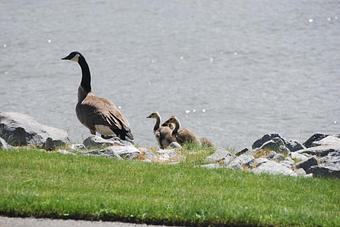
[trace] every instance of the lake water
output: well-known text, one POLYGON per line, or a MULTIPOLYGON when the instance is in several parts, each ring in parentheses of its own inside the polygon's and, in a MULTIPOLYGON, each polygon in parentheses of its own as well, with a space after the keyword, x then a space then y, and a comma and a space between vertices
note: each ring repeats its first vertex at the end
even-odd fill
POLYGON ((315 132, 340 133, 340 1, 321 0, 317 1, 271 1, 184 0, 162 1, 156 0, 48 1, 44 0, 26 1, 0 1, 0 111, 14 111, 26 113, 36 118, 40 122, 67 130, 75 143, 89 136, 89 131, 78 122, 75 113, 77 90, 82 73, 76 63, 59 60, 74 50, 81 51, 88 61, 92 75, 92 86, 97 95, 111 99, 128 118, 137 143, 143 145, 156 145, 152 131, 154 121, 145 118, 151 111, 159 111, 164 119, 174 114, 181 120, 183 127, 191 128, 200 135, 212 138, 218 145, 238 148, 249 146, 256 139, 266 133, 275 132, 289 139, 305 140, 315 132))

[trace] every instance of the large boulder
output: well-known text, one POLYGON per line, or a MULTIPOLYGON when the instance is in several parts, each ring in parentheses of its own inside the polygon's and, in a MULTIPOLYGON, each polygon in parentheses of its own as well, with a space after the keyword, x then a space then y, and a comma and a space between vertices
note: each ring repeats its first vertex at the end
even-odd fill
POLYGON ((259 139, 255 141, 252 145, 252 149, 254 149, 261 148, 262 146, 262 145, 271 140, 274 138, 278 138, 282 139, 282 137, 278 134, 267 134, 265 135, 259 139))
POLYGON ((274 151, 278 153, 287 154, 289 154, 290 151, 289 150, 286 146, 284 140, 280 138, 276 137, 264 143, 260 148, 260 149, 274 151))
POLYGON ((38 146, 44 146, 45 142, 49 137, 48 144, 49 148, 53 148, 56 146, 64 145, 69 143, 69 140, 67 132, 63 130, 45 125, 38 122, 30 116, 21 113, 11 112, 0 112, 0 136, 7 141, 10 145, 17 146, 33 145, 38 146))
POLYGON ((286 147, 291 151, 289 152, 293 152, 303 149, 307 148, 304 145, 299 142, 295 140, 291 140, 287 141, 285 140, 286 147))
POLYGON ((316 177, 327 177, 340 178, 340 169, 339 165, 319 164, 321 165, 316 166, 312 166, 307 172, 307 173, 311 173, 316 177))
POLYGON ((297 151, 298 153, 303 154, 307 154, 315 156, 322 157, 326 156, 330 153, 336 152, 336 153, 340 152, 340 147, 336 147, 332 145, 327 145, 323 146, 311 147, 309 148, 297 151))
POLYGON ((7 143, 4 139, 0 137, 0 149, 4 149, 4 150, 9 148, 9 145, 7 143))
POLYGON ((280 153, 288 154, 290 152, 294 152, 305 148, 303 145, 298 142, 293 140, 289 140, 289 141, 283 138, 278 134, 266 134, 261 138, 255 141, 252 146, 252 149, 262 149, 271 150, 280 153))
POLYGON ((297 176, 297 173, 296 173, 291 169, 281 164, 274 161, 269 160, 267 161, 261 162, 259 165, 252 169, 252 172, 256 174, 260 174, 264 173, 278 175, 284 175, 293 176, 297 176))
POLYGON ((340 138, 337 136, 332 135, 328 136, 320 140, 313 142, 313 145, 316 146, 322 146, 331 145, 335 147, 340 147, 340 138))
POLYGON ((336 152, 331 152, 326 156, 319 159, 319 165, 315 165, 306 171, 308 173, 313 173, 314 176, 319 177, 331 177, 340 178, 340 152, 338 151, 334 151, 336 152))
POLYGON ((318 133, 317 133, 313 135, 304 142, 303 145, 307 148, 318 146, 318 145, 314 143, 316 142, 323 139, 324 138, 328 136, 329 135, 318 133))
POLYGON ((308 159, 300 162, 295 165, 295 166, 297 169, 301 168, 305 170, 306 171, 307 171, 313 166, 318 165, 318 162, 316 158, 314 157, 312 157, 308 159))

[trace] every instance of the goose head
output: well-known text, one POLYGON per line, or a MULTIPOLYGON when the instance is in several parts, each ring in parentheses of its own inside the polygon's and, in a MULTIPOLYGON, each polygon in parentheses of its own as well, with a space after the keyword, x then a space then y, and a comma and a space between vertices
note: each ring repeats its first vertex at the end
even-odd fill
POLYGON ((67 56, 61 59, 63 60, 67 60, 74 61, 79 63, 79 58, 82 57, 83 57, 82 54, 76 51, 72 52, 67 56))
POLYGON ((148 116, 146 117, 149 118, 156 118, 154 119, 160 118, 160 114, 158 112, 154 112, 152 113, 148 116))

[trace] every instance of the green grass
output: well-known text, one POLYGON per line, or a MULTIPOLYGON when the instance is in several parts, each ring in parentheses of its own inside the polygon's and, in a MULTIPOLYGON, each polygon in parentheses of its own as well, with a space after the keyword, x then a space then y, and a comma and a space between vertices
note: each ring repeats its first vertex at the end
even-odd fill
POLYGON ((333 179, 318 179, 263 175, 259 176, 225 169, 219 169, 211 170, 194 167, 188 163, 175 165, 165 165, 145 163, 134 161, 121 161, 108 158, 88 157, 73 155, 64 155, 31 150, 16 150, 12 151, 0 151, 0 214, 11 216, 27 216, 57 218, 97 220, 114 220, 174 225, 273 225, 284 226, 288 225, 309 226, 340 226, 340 181, 333 179))

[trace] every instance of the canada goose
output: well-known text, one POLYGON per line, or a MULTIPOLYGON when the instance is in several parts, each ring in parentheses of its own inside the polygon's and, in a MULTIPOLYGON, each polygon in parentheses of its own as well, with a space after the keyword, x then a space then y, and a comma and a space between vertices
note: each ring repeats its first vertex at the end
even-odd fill
POLYGON ((80 66, 82 71, 82 77, 80 85, 78 89, 78 102, 76 106, 76 113, 78 118, 80 122, 90 130, 91 134, 95 135, 97 131, 103 138, 107 138, 111 137, 115 135, 124 140, 128 140, 133 141, 133 136, 129 127, 128 121, 120 111, 113 103, 106 99, 96 96, 91 90, 91 77, 89 67, 85 59, 81 53, 74 51, 67 56, 61 59, 64 60, 69 60, 77 62, 80 66))
POLYGON ((153 112, 146 118, 152 118, 156 119, 156 122, 153 129, 155 137, 161 149, 167 148, 172 142, 176 142, 176 138, 172 135, 172 130, 174 127, 172 123, 164 124, 160 125, 161 119, 160 114, 157 112, 153 112))
POLYGON ((201 145, 201 142, 199 138, 190 130, 186 128, 181 128, 180 129, 181 125, 178 119, 174 116, 172 116, 165 122, 163 123, 165 124, 172 123, 176 126, 175 127, 172 132, 172 134, 176 139, 179 144, 182 145, 185 143, 192 143, 196 144, 201 145))

